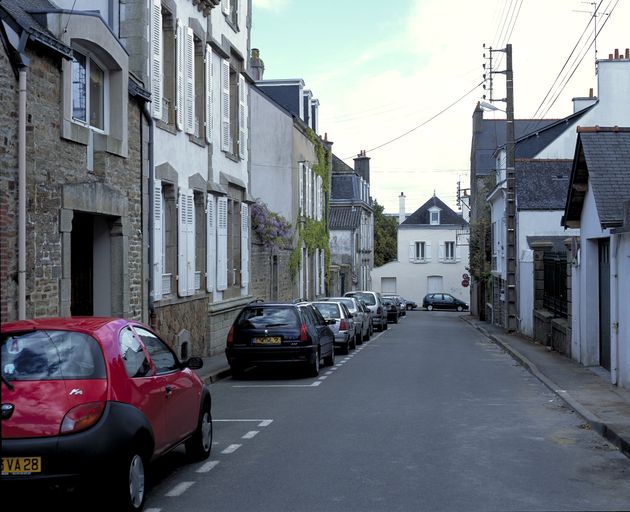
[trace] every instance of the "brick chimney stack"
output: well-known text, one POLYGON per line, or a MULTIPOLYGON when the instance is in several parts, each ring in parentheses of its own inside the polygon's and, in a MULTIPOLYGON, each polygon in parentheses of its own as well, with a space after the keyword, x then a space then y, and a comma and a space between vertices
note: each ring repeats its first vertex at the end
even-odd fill
POLYGON ((366 151, 362 150, 354 159, 354 168, 355 172, 361 176, 367 183, 370 183, 370 158, 366 156, 366 151))
POLYGON ((254 48, 251 50, 250 67, 250 71, 253 79, 257 81, 263 80, 264 68, 265 70, 264 63, 260 58, 260 54, 259 49, 254 48))

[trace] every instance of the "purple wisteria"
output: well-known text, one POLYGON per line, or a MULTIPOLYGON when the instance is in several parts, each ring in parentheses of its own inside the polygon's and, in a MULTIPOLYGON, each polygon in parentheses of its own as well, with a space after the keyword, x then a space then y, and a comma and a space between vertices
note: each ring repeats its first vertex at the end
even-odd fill
POLYGON ((293 234, 293 230, 291 224, 283 217, 277 213, 271 211, 264 203, 258 202, 252 204, 251 208, 252 224, 252 230, 257 233, 265 247, 270 248, 290 249, 292 244, 293 234))

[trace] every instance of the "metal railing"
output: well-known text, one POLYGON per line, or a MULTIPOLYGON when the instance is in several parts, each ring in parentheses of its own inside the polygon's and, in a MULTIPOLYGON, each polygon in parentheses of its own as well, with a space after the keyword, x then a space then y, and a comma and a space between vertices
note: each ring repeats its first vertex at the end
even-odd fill
POLYGON ((566 318, 568 309, 567 290, 567 264, 566 253, 546 252, 543 257, 544 271, 543 307, 557 315, 566 318))

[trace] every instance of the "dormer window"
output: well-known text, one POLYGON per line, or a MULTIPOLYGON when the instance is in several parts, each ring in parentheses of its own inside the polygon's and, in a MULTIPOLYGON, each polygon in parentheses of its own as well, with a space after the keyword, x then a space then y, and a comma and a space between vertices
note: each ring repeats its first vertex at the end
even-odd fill
POLYGON ((441 210, 437 207, 433 207, 429 209, 430 219, 430 225, 440 225, 440 214, 441 210))

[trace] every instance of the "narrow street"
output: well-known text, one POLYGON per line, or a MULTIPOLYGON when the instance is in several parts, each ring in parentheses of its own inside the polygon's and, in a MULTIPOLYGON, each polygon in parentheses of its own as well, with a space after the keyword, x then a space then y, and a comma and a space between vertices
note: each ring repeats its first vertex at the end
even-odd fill
POLYGON ((252 371, 243 379, 228 378, 213 385, 214 446, 209 460, 200 464, 186 465, 183 451, 176 451, 155 466, 148 490, 147 511, 385 511, 434 510, 630 510, 630 460, 589 428, 584 421, 505 352, 459 318, 457 313, 415 311, 347 356, 338 356, 334 368, 323 368, 318 380, 292 371, 252 371))

